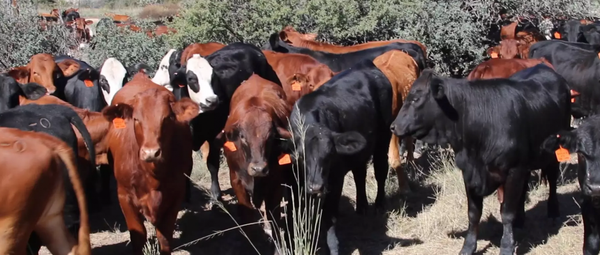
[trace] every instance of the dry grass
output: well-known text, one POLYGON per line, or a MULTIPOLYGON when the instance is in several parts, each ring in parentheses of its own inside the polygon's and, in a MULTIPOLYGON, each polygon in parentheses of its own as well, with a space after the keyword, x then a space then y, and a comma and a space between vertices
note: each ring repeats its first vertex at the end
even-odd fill
MULTIPOLYGON (((388 195, 387 204, 388 212, 383 214, 372 212, 367 216, 360 216, 354 213, 355 189, 351 173, 346 177, 337 230, 340 241, 341 254, 397 254, 428 255, 434 252, 438 254, 457 254, 461 247, 467 224, 467 209, 461 172, 455 168, 452 158, 446 153, 428 151, 417 160, 417 166, 410 167, 413 193, 405 198, 396 195, 396 177, 391 175, 387 184, 388 195)), ((194 168, 192 178, 202 187, 193 191, 193 202, 180 212, 177 226, 175 246, 179 248, 172 254, 266 254, 269 244, 262 238, 251 238, 254 246, 242 235, 233 220, 237 218, 235 203, 229 183, 229 174, 224 162, 219 175, 224 196, 224 207, 229 213, 215 209, 206 210, 207 194, 206 190, 210 185, 210 176, 199 156, 194 154, 194 168)), ((578 186, 574 181, 573 165, 564 165, 563 183, 559 187, 559 198, 562 216, 555 223, 546 218, 547 187, 535 185, 533 180, 526 207, 528 220, 524 229, 517 229, 515 233, 518 244, 517 254, 563 255, 580 253, 583 231, 580 220, 579 208, 575 201, 578 193, 578 186)), ((115 200, 115 205, 101 214, 94 215, 92 241, 94 253, 100 255, 124 254, 129 252, 128 235, 120 210, 115 200)), ((498 247, 502 232, 498 202, 495 194, 485 198, 478 245, 478 254, 498 254, 498 247)), ((367 183, 369 202, 374 202, 377 184, 370 169, 367 183)), ((153 255, 157 245, 150 241, 147 248, 149 255, 153 255)), ((251 237, 259 233, 246 230, 251 237)), ((153 231, 149 231, 149 237, 152 241, 153 231)), ((147 229, 153 228, 146 222, 147 229)), ((44 249, 43 254, 50 254, 44 249)))
POLYGON ((139 14, 138 17, 142 19, 154 19, 152 20, 161 19, 170 16, 174 16, 178 14, 179 10, 179 5, 175 4, 151 4, 153 5, 149 5, 145 6, 139 14))

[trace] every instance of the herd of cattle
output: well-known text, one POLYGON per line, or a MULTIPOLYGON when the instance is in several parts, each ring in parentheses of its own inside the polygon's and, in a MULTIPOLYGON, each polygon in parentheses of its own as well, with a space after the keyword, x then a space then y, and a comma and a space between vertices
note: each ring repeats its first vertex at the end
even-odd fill
POLYGON ((411 162, 415 141, 453 147, 457 165, 462 171, 468 199, 468 230, 460 254, 475 254, 483 198, 497 190, 501 209, 503 229, 500 254, 514 254, 513 227, 524 226, 527 185, 531 170, 540 169, 549 186, 548 217, 558 218, 557 181, 560 163, 576 152, 579 158, 580 203, 584 222, 583 255, 600 253, 600 172, 593 169, 600 166, 600 117, 595 116, 600 108, 600 42, 599 22, 572 20, 557 23, 554 29, 542 31, 518 21, 501 28, 499 45, 487 50, 492 58, 480 64, 464 79, 444 77, 432 72, 424 44, 409 40, 375 41, 348 47, 315 41, 317 34, 303 34, 288 26, 268 38, 262 49, 246 43, 194 43, 181 50, 169 49, 152 79, 145 64, 126 67, 112 57, 97 69, 73 57, 35 54, 26 66, 15 67, 0 75, 0 204, 0 254, 36 254, 43 244, 54 254, 91 254, 89 214, 112 202, 108 186, 114 173, 120 206, 127 223, 133 253, 141 255, 146 239, 145 219, 155 226, 161 254, 170 254, 177 214, 183 202, 190 202, 192 151, 201 150, 211 175, 211 197, 221 200, 218 175, 221 148, 228 162, 231 185, 238 201, 240 218, 245 222, 256 221, 256 209, 264 202, 268 218, 292 230, 293 219, 281 216, 281 200, 305 192, 324 200, 318 247, 322 254, 338 254, 339 248, 334 226, 345 175, 352 170, 357 189, 356 213, 365 214, 369 207, 366 195, 367 162, 372 159, 377 185, 376 209, 384 209, 385 183, 390 167, 397 173, 400 193, 410 192, 407 177, 400 164, 404 147, 411 162), (571 127, 571 117, 586 119, 576 128, 571 127), (302 178, 296 178, 292 166, 298 166, 302 178))

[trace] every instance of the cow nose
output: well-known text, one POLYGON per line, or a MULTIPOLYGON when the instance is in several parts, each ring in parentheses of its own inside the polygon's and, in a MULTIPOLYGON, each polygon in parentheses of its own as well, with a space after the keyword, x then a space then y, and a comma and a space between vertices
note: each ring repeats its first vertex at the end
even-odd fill
POLYGON ((391 132, 394 132, 396 129, 396 125, 395 124, 391 124, 390 128, 391 132))
POLYGON ((161 153, 161 149, 159 147, 151 148, 146 147, 142 147, 140 150, 140 155, 142 160, 149 161, 154 160, 160 157, 161 153))
POLYGON ((258 163, 254 164, 252 162, 249 166, 250 172, 249 174, 254 177, 258 177, 265 176, 267 175, 269 171, 268 167, 266 163, 258 163))
POLYGON ((314 194, 321 195, 323 190, 323 185, 318 183, 312 183, 308 185, 308 191, 310 194, 314 194))
POLYGON ((207 97, 205 101, 206 101, 207 105, 213 105, 218 103, 218 98, 215 94, 214 96, 207 97))

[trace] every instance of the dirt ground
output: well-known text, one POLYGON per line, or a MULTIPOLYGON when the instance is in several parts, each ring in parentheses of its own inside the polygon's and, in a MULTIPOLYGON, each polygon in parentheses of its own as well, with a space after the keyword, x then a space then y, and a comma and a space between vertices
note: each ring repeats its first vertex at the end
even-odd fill
MULTIPOLYGON (((457 254, 462 245, 467 224, 467 206, 461 172, 454 167, 452 157, 435 151, 420 156, 416 166, 408 167, 411 178, 412 194, 403 197, 396 194, 396 177, 391 173, 386 186, 387 194, 387 212, 378 214, 372 211, 366 216, 359 216, 354 211, 355 190, 351 173, 347 176, 340 208, 341 214, 336 226, 342 255, 399 254, 429 255, 433 252, 440 254, 457 254)), ((206 190, 209 186, 209 175, 200 157, 195 154, 195 164, 192 178, 201 186, 193 191, 192 203, 180 211, 175 238, 175 255, 190 254, 198 255, 209 254, 268 254, 268 242, 263 239, 252 240, 253 245, 242 235, 234 222, 237 218, 235 202, 229 183, 228 172, 224 162, 219 175, 221 188, 224 193, 224 207, 228 213, 217 209, 209 210, 205 208, 208 200, 206 190)), ((527 204, 527 222, 525 228, 516 230, 517 254, 579 254, 581 250, 583 230, 577 201, 579 189, 574 177, 574 165, 566 164, 562 166, 563 174, 559 188, 559 199, 561 207, 561 216, 556 222, 546 218, 547 186, 534 184, 537 178, 533 178, 527 204)), ((126 226, 114 195, 115 204, 103 212, 92 216, 92 237, 93 255, 131 254, 126 226)), ((484 213, 481 220, 477 254, 499 254, 498 247, 502 233, 499 210, 499 204, 494 194, 484 200, 484 213)), ((367 186, 370 204, 374 202, 377 184, 370 169, 367 186)), ((148 231, 149 241, 145 255, 158 254, 152 231, 148 231)), ((50 254, 45 248, 41 254, 50 254)), ((152 228, 151 224, 145 223, 148 229, 152 228)))

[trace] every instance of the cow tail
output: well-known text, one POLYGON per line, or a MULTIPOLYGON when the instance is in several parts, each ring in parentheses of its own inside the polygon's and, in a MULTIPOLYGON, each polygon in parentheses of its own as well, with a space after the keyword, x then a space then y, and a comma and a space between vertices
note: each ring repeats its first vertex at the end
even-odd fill
POLYGON ((95 149, 95 145, 94 145, 90 134, 83 121, 76 112, 69 108, 68 115, 71 124, 75 126, 80 133, 87 148, 90 157, 89 161, 93 171, 95 170, 96 164, 95 160, 96 158, 95 149))
POLYGON ((78 243, 74 250, 76 250, 79 255, 91 255, 90 230, 89 219, 83 186, 77 170, 77 166, 75 160, 75 155, 71 148, 63 142, 54 147, 54 152, 58 155, 66 167, 78 202, 80 214, 80 224, 78 236, 78 243))

